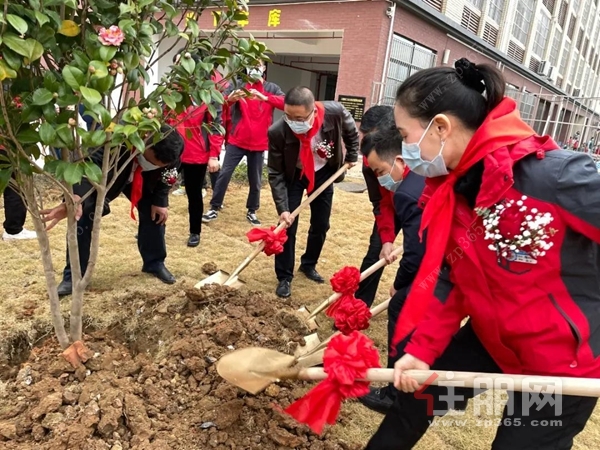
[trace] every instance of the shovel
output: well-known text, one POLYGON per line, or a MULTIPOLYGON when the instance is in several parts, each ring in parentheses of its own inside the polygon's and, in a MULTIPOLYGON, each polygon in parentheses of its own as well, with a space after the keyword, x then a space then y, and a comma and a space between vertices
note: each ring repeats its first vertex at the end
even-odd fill
MULTIPOLYGON (((238 278, 240 273, 264 250, 265 244, 263 240, 252 252, 234 271, 231 275, 224 271, 218 271, 196 284, 195 287, 199 288, 205 285, 212 284, 218 284, 232 287, 239 290, 245 283, 238 278)), ((291 213, 291 217, 295 219, 310 203, 349 168, 349 164, 344 164, 340 169, 301 203, 299 207, 291 213)), ((286 228, 286 224, 282 221, 273 232, 277 234, 286 228)))
MULTIPOLYGON (((223 356, 217 364, 217 371, 221 377, 230 383, 252 394, 256 395, 268 387, 271 383, 286 379, 293 379, 315 381, 326 379, 327 375, 323 368, 313 368, 291 367, 295 360, 293 356, 280 353, 274 350, 255 347, 250 347, 233 351, 223 356)), ((446 382, 455 386, 459 383, 461 387, 482 388, 481 380, 491 381, 496 386, 506 385, 508 380, 512 380, 511 390, 536 393, 570 395, 590 397, 600 397, 600 379, 540 376, 427 370, 406 370, 405 374, 417 380, 419 384, 442 385, 446 382), (437 376, 434 380, 433 375, 437 376)), ((394 369, 368 369, 364 381, 390 383, 394 381, 394 369)))
MULTIPOLYGON (((322 303, 309 315, 308 320, 312 319, 322 311, 342 297, 342 293, 334 293, 326 300, 322 303)), ((386 259, 380 259, 379 261, 361 273, 360 278, 361 282, 370 276, 378 270, 387 265, 386 259)), ((403 252, 403 247, 399 247, 393 251, 390 255, 396 256, 400 256, 403 252)))
MULTIPOLYGON (((297 348, 294 355, 297 359, 297 362, 304 367, 308 367, 320 364, 322 363, 324 351, 329 341, 334 337, 340 334, 338 330, 320 344, 317 334, 314 333, 304 338, 306 344, 297 348)), ((388 309, 391 298, 381 303, 370 309, 371 314, 371 318, 375 317, 388 309)))

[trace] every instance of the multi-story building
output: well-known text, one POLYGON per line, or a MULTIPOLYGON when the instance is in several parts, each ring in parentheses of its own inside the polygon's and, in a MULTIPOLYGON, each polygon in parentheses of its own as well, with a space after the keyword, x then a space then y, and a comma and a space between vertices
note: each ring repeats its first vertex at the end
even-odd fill
MULTIPOLYGON (((311 87, 319 99, 342 99, 359 119, 362 109, 378 103, 392 104, 397 86, 414 72, 424 68, 443 65, 450 65, 464 56, 477 63, 495 64, 503 73, 507 82, 507 93, 518 101, 522 117, 540 133, 548 133, 563 142, 578 131, 584 140, 596 136, 600 119, 600 13, 599 0, 283 0, 250 0, 248 17, 242 24, 246 32, 265 42, 274 54, 268 66, 267 77, 285 89, 301 84, 311 87)), ((213 14, 205 14, 198 20, 202 29, 209 30, 214 27, 213 14)), ((171 58, 162 58, 157 74, 165 70, 171 58)))

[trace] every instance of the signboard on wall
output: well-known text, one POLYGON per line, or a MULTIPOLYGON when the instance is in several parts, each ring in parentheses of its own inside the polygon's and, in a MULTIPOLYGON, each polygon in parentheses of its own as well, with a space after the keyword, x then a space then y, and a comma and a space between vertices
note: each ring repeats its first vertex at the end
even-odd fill
POLYGON ((342 104, 351 114, 355 121, 360 122, 362 119, 365 110, 366 102, 366 97, 361 97, 346 95, 338 95, 338 102, 342 104))

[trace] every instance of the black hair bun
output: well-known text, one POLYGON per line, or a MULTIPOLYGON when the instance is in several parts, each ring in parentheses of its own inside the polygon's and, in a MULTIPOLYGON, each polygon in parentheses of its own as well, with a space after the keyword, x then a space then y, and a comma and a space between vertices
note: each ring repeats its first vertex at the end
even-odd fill
POLYGON ((455 62, 454 66, 458 77, 464 85, 482 94, 485 90, 484 78, 476 66, 472 62, 465 58, 461 58, 455 62))

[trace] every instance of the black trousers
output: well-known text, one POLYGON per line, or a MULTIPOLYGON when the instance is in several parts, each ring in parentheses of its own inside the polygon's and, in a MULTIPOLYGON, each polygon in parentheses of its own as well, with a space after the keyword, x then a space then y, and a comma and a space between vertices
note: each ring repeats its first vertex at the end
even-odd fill
MULTIPOLYGON (((138 230, 138 237, 137 242, 139 251, 143 261, 143 266, 142 270, 153 271, 160 269, 163 265, 167 255, 165 239, 165 225, 158 225, 151 217, 152 198, 151 192, 144 190, 142 196, 137 206, 138 230)), ((93 226, 93 211, 92 213, 83 215, 78 222, 78 240, 80 263, 82 274, 86 272, 89 259, 93 226)), ((67 249, 66 264, 63 274, 63 280, 67 281, 71 281, 71 270, 68 250, 67 249)), ((128 184, 123 193, 129 200, 132 187, 128 184)))
MULTIPOLYGON (((524 402, 523 397, 532 395, 518 392, 509 392, 509 400, 504 410, 502 418, 493 419, 493 425, 498 429, 491 450, 567 450, 572 447, 573 439, 584 427, 596 404, 597 398, 555 395, 551 398, 561 405, 561 413, 557 414, 556 405, 551 402, 524 402)), ((484 391, 465 388, 453 388, 454 396, 448 387, 429 386, 419 395, 398 392, 392 408, 385 417, 378 430, 367 445, 366 450, 405 450, 412 449, 427 430, 434 416, 442 416, 450 409, 461 410, 465 408, 468 400, 484 391)), ((496 373, 501 371, 481 344, 468 322, 455 336, 445 352, 433 365, 431 369, 496 373)), ((534 398, 539 394, 533 394, 534 398)))
MULTIPOLYGON (((330 219, 334 187, 330 184, 310 205, 311 215, 306 250, 301 259, 301 266, 312 268, 316 266, 325 242, 326 236, 330 226, 330 219)), ((287 231, 288 239, 281 254, 275 256, 275 270, 278 281, 287 280, 292 280, 294 272, 296 236, 299 219, 299 215, 287 231)), ((296 170, 295 179, 288 188, 288 202, 291 213, 302 203, 304 193, 308 185, 308 180, 304 177, 300 179, 300 170, 296 170)), ((325 167, 315 173, 315 191, 335 173, 329 166, 325 167)))
MULTIPOLYGON (((359 288, 355 295, 356 298, 362 300, 369 308, 373 304, 384 268, 381 268, 360 283, 359 288)), ((379 261, 379 257, 382 249, 382 242, 377 228, 377 224, 375 223, 371 234, 367 253, 363 259, 360 269, 361 273, 379 261)))
POLYGON ((204 207, 202 194, 203 184, 207 170, 207 164, 192 164, 182 163, 181 166, 185 181, 187 200, 188 198, 189 230, 189 234, 201 234, 202 216, 204 207))
POLYGON ((213 210, 217 210, 222 206, 226 192, 234 171, 245 155, 247 162, 247 171, 249 183, 249 192, 246 207, 249 211, 256 212, 260 206, 260 192, 262 184, 262 171, 264 163, 264 151, 252 151, 240 148, 231 144, 227 144, 225 157, 215 185, 213 189, 213 195, 210 203, 213 210))
POLYGON ((3 225, 5 232, 12 235, 18 234, 22 231, 26 219, 27 211, 26 205, 20 195, 11 187, 7 186, 3 193, 5 217, 3 225))

